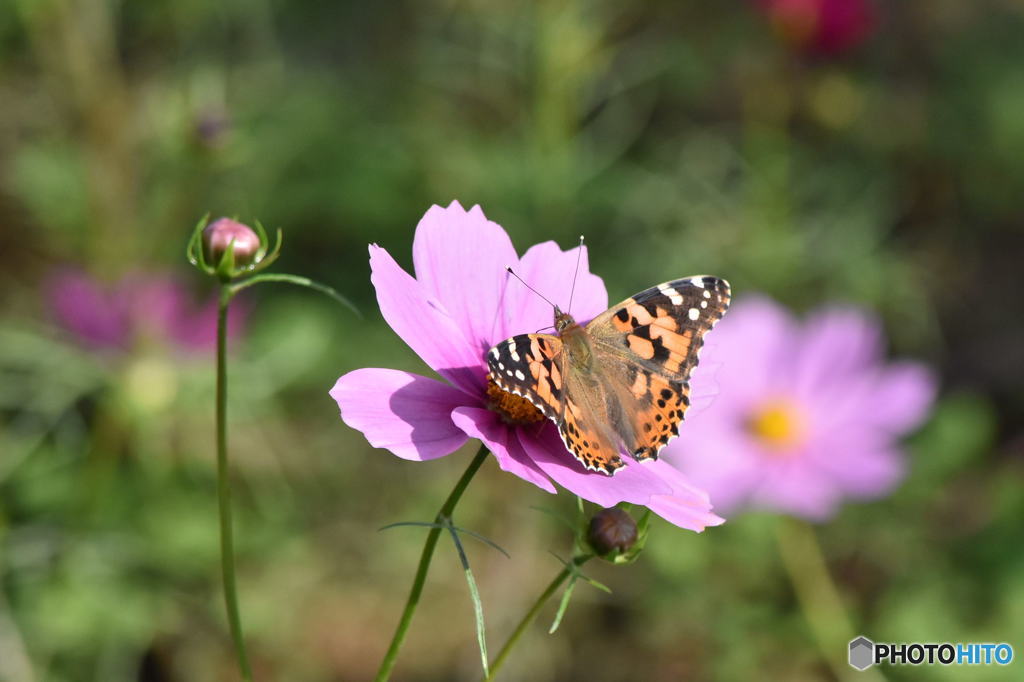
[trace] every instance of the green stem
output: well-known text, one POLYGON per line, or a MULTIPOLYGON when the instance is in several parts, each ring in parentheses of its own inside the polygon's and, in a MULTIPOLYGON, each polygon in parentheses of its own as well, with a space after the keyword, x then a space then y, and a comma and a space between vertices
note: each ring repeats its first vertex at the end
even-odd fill
POLYGON ((558 589, 573 573, 573 568, 577 568, 590 559, 592 555, 573 557, 572 563, 573 567, 567 566, 562 569, 540 595, 530 609, 524 616, 497 655, 490 667, 486 681, 493 680, 509 655, 512 649, 518 642, 527 629, 533 622, 545 604, 555 593, 558 589))
POLYGON ((435 517, 435 525, 430 529, 425 542, 413 584, 400 620, 388 649, 382 661, 375 680, 381 682, 388 680, 418 604, 436 545, 443 527, 443 520, 451 517, 454 510, 463 493, 471 480, 486 459, 489 451, 482 444, 480 449, 459 480, 435 517))
POLYGON ((856 636, 838 590, 831 577, 813 528, 803 521, 781 517, 776 525, 777 539, 781 557, 805 617, 822 655, 826 659, 838 680, 884 682, 885 677, 874 667, 859 672, 848 666, 847 659, 848 644, 856 636))
POLYGON ((227 389, 226 346, 228 306, 233 293, 229 286, 222 285, 219 298, 217 333, 216 386, 216 428, 219 514, 220 520, 221 554, 225 603, 231 635, 235 645, 239 666, 244 681, 251 682, 253 678, 246 651, 239 612, 236 586, 231 505, 231 492, 228 467, 226 417, 227 389))

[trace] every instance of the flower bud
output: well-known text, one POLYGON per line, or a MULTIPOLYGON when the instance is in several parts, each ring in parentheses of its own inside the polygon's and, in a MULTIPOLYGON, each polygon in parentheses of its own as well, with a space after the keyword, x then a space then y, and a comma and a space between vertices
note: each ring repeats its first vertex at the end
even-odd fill
POLYGON ((259 235, 251 228, 243 224, 228 218, 220 218, 207 225, 202 232, 202 245, 207 263, 217 267, 221 262, 233 242, 233 265, 238 268, 245 268, 254 264, 260 255, 261 243, 259 235))
POLYGON ((618 554, 624 553, 631 549, 638 539, 638 530, 636 522, 627 512, 617 508, 605 508, 593 516, 590 522, 587 538, 591 546, 599 556, 604 556, 614 552, 618 554))

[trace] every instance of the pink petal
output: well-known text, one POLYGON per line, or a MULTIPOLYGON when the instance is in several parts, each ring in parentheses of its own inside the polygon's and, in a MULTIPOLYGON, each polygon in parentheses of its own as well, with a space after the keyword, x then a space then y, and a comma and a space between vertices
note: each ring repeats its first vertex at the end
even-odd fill
POLYGON ((467 401, 466 393, 432 379, 396 370, 368 368, 353 371, 341 377, 330 392, 340 408, 343 421, 351 427, 362 432, 372 446, 387 449, 401 458, 420 461, 437 458, 451 453, 467 441, 466 434, 452 423, 450 416, 453 409, 467 401))
POLYGON ((517 255, 507 234, 499 225, 486 219, 479 205, 466 212, 456 200, 447 209, 436 206, 431 207, 418 224, 414 238, 413 253, 416 276, 425 291, 443 305, 481 359, 494 342, 502 338, 498 329, 501 293, 507 276, 506 267, 516 265, 517 255))
POLYGON ((130 341, 128 302, 118 295, 106 292, 92 279, 83 273, 71 268, 59 272, 50 278, 47 287, 52 310, 57 322, 75 335, 85 344, 95 347, 126 347, 130 341))
POLYGON ((831 389, 842 390, 839 385, 850 378, 860 376, 880 360, 882 353, 882 338, 880 326, 876 318, 861 311, 850 308, 826 308, 815 313, 806 319, 789 371, 789 377, 794 394, 811 402, 822 399, 822 392, 831 389))
MULTIPOLYGON (((768 298, 754 295, 745 297, 736 302, 707 337, 709 345, 714 344, 714 359, 721 365, 714 375, 721 394, 715 399, 729 411, 741 410, 751 403, 763 399, 766 392, 786 385, 785 373, 789 371, 794 344, 797 340, 797 326, 785 308, 768 298)), ((709 408, 710 413, 717 408, 709 408)))
POLYGON ((900 434, 909 431, 921 423, 927 416, 937 391, 937 384, 935 374, 922 364, 911 362, 891 363, 863 379, 863 391, 850 387, 851 394, 855 394, 861 399, 850 406, 854 410, 845 412, 851 420, 878 427, 889 433, 900 434))
POLYGON ((527 456, 513 434, 510 427, 502 423, 495 413, 487 409, 471 407, 458 407, 451 413, 451 420, 470 437, 477 438, 485 443, 497 460, 500 468, 504 471, 511 473, 533 484, 550 493, 557 492, 550 481, 527 456))
POLYGON ((675 525, 699 532, 708 526, 715 526, 724 523, 724 519, 711 512, 712 506, 707 493, 693 485, 686 477, 669 463, 662 459, 657 461, 648 461, 636 465, 646 468, 672 487, 672 493, 663 495, 659 494, 651 496, 646 506, 656 513, 675 525))
POLYGON ((625 501, 645 506, 653 494, 672 494, 672 488, 649 468, 632 461, 613 476, 585 470, 564 446, 553 424, 545 422, 542 427, 531 433, 524 429, 519 431, 519 439, 527 454, 540 469, 558 484, 578 496, 605 507, 625 501))
POLYGON ((937 381, 934 373, 924 365, 912 362, 889 363, 876 379, 873 395, 875 401, 879 408, 872 422, 894 433, 906 432, 918 426, 927 416, 937 393, 937 381))
POLYGON ((742 506, 760 483, 764 475, 763 454, 752 447, 748 439, 735 432, 733 428, 719 421, 711 422, 702 416, 701 420, 687 426, 681 437, 668 445, 662 454, 661 461, 666 461, 680 470, 694 485, 707 492, 715 509, 727 514, 742 506))
POLYGON ((485 384, 486 369, 481 349, 466 338, 456 321, 439 301, 427 292, 423 286, 404 271, 385 250, 375 245, 370 245, 371 280, 375 287, 381 312, 388 324, 427 364, 453 384, 473 396, 482 395, 485 384))
POLYGON ((904 477, 906 470, 906 458, 887 433, 869 428, 865 429, 861 423, 852 422, 815 440, 814 450, 806 453, 808 464, 833 480, 837 488, 853 496, 868 498, 877 497, 892 490, 904 477))
POLYGON ((828 438, 833 431, 855 425, 864 433, 879 430, 887 434, 902 434, 916 427, 927 415, 937 390, 935 375, 923 365, 911 362, 902 362, 876 368, 865 368, 860 375, 848 377, 846 381, 820 386, 815 401, 806 401, 805 408, 811 417, 812 424, 818 437, 828 438))
POLYGON ((752 506, 787 513, 813 521, 825 521, 834 514, 839 503, 839 492, 833 478, 828 474, 808 465, 804 457, 793 456, 787 459, 779 459, 771 467, 764 470, 764 477, 751 498, 752 506))
MULTIPOLYGON (((515 267, 516 273, 539 293, 581 322, 588 321, 608 308, 608 296, 602 278, 590 273, 586 246, 563 251, 553 240, 532 246, 515 267), (577 258, 579 258, 579 269, 573 293, 573 278, 577 271, 577 258), (570 310, 570 292, 572 297, 570 310)), ((520 282, 509 276, 505 289, 502 307, 503 319, 503 331, 497 341, 519 333, 530 333, 553 324, 553 309, 551 305, 520 282)))
POLYGON ((685 414, 685 421, 681 428, 685 429, 687 423, 712 406, 720 393, 720 386, 717 375, 724 365, 718 344, 712 341, 704 346, 699 353, 699 363, 690 376, 690 405, 685 414))

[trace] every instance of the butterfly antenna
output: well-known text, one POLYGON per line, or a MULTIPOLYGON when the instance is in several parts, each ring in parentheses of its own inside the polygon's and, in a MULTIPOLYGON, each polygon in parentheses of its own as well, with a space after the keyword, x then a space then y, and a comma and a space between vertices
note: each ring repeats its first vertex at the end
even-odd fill
POLYGON ((557 307, 547 298, 523 280, 518 274, 514 272, 510 266, 506 266, 506 270, 517 279, 525 286, 536 294, 544 300, 553 307, 557 307))
POLYGON ((576 281, 578 275, 579 267, 581 261, 582 249, 584 241, 584 237, 582 234, 580 237, 578 250, 576 267, 574 273, 567 312, 571 313, 572 300, 573 298, 576 281))

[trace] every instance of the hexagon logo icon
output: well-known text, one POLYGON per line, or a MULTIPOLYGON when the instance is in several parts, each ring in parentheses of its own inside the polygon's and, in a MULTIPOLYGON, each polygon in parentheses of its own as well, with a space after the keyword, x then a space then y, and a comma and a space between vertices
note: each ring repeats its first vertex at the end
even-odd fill
POLYGON ((870 640, 863 636, 859 636, 849 643, 849 656, 848 661, 851 666, 860 671, 862 671, 873 665, 874 661, 873 649, 875 644, 870 640))

